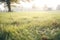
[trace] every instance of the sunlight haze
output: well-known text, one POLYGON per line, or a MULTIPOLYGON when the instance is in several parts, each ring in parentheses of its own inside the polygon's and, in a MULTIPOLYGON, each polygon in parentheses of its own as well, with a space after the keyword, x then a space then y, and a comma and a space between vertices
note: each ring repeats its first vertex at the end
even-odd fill
POLYGON ((32 5, 35 5, 38 9, 40 7, 41 8, 45 5, 47 5, 49 7, 56 8, 56 6, 60 4, 60 0, 36 0, 32 1, 30 3, 26 2, 21 2, 22 5, 26 8, 31 8, 32 5))

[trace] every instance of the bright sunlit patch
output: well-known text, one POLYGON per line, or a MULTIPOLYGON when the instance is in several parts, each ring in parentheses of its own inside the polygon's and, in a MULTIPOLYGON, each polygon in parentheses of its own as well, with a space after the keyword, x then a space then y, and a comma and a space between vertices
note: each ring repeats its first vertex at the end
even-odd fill
POLYGON ((33 6, 31 5, 35 5, 38 9, 38 7, 42 8, 45 4, 46 5, 49 7, 56 8, 56 6, 60 4, 60 0, 35 0, 29 3, 27 2, 21 2, 21 3, 25 8, 29 8, 33 6))
POLYGON ((47 5, 49 7, 53 7, 53 8, 60 4, 60 0, 35 0, 35 4, 38 6, 42 6, 47 5))

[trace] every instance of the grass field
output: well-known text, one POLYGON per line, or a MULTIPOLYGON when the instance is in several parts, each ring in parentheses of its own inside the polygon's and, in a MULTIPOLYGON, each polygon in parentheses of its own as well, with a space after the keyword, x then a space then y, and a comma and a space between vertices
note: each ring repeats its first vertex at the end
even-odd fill
POLYGON ((0 40, 60 40, 60 12, 56 11, 43 11, 45 12, 42 11, 40 12, 7 12, 3 13, 5 12, 0 12, 0 40))

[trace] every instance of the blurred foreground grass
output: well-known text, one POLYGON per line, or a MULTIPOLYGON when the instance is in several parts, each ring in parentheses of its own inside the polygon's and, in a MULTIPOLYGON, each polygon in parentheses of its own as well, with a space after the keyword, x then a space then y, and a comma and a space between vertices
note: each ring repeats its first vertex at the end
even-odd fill
POLYGON ((53 12, 49 11, 51 12, 7 12, 3 13, 5 12, 0 12, 0 40, 60 40, 60 12, 55 11, 57 12, 53 12))

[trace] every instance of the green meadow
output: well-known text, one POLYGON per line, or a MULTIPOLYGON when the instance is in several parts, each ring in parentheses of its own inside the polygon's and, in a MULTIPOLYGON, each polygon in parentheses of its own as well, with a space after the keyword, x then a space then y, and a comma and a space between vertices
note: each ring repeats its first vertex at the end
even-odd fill
POLYGON ((60 12, 58 11, 39 11, 41 12, 37 11, 39 12, 35 11, 37 12, 0 12, 0 40, 60 40, 60 12))

